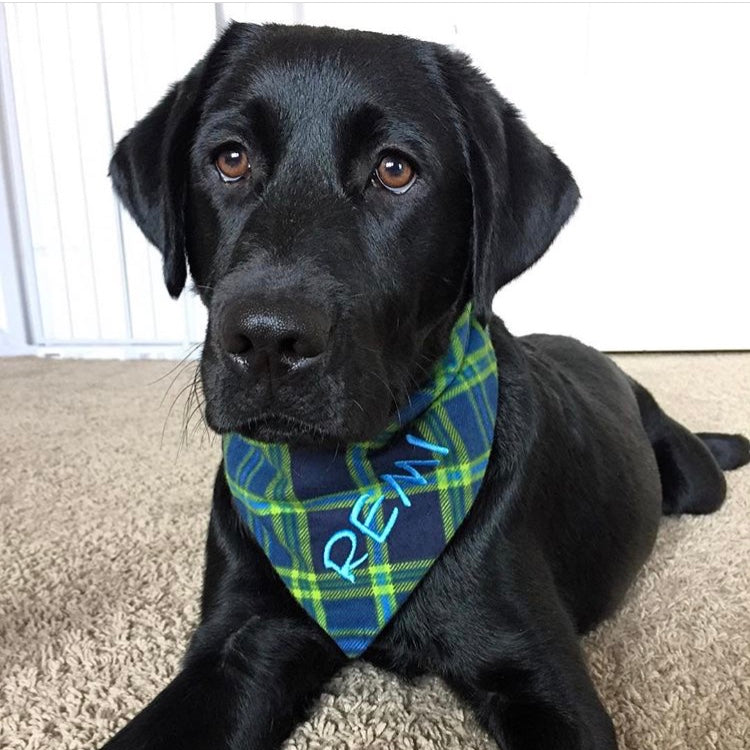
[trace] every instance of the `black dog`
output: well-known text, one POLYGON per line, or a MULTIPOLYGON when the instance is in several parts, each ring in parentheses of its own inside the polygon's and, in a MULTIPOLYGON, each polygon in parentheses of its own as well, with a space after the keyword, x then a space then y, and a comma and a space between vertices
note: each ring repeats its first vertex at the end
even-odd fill
MULTIPOLYGON (((166 287, 175 298, 185 286, 188 267, 210 316, 201 366, 208 422, 219 433, 238 432, 258 440, 331 447, 367 439, 378 432, 445 350, 452 325, 470 298, 481 321, 489 323, 499 365, 500 395, 492 456, 480 493, 462 527, 411 597, 363 656, 370 662, 403 675, 437 673, 473 707, 484 726, 505 750, 610 750, 617 746, 613 726, 588 676, 576 637, 612 613, 652 548, 661 513, 707 513, 718 509, 726 495, 723 472, 749 460, 750 446, 742 436, 693 434, 663 413, 648 392, 621 372, 609 359, 572 339, 548 336, 513 337, 490 311, 494 293, 541 257, 576 206, 580 194, 569 171, 465 57, 439 45, 394 36, 311 28, 234 24, 206 56, 119 144, 110 167, 115 189, 149 240, 163 252, 166 287)), ((234 510, 222 470, 217 473, 209 533, 201 619, 178 677, 105 747, 109 750, 272 749, 280 744, 347 658, 290 595, 234 510)))

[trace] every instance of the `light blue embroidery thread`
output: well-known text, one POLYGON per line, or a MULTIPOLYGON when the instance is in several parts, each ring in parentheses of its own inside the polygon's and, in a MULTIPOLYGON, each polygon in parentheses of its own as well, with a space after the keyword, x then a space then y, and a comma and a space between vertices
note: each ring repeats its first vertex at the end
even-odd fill
MULTIPOLYGON (((356 583, 354 571, 368 559, 370 553, 366 553, 356 560, 357 535, 349 529, 342 529, 332 535, 326 543, 323 554, 323 563, 327 569, 332 570, 351 583, 356 583), (335 543, 347 539, 351 546, 348 556, 342 565, 335 563, 330 556, 335 543)), ((374 501, 363 522, 358 519, 368 500, 372 497, 372 493, 363 493, 355 502, 349 515, 349 521, 355 528, 379 544, 384 544, 394 527, 399 515, 399 508, 394 508, 383 530, 379 532, 373 528, 377 513, 385 498, 383 493, 374 501)), ((394 466, 409 473, 407 474, 380 474, 380 479, 392 488, 406 508, 411 507, 411 502, 400 483, 406 482, 423 486, 427 484, 427 480, 416 467, 434 467, 440 464, 440 459, 408 459, 394 462, 394 466)), ((421 439, 408 433, 405 438, 410 445, 444 456, 450 452, 448 448, 421 439)))

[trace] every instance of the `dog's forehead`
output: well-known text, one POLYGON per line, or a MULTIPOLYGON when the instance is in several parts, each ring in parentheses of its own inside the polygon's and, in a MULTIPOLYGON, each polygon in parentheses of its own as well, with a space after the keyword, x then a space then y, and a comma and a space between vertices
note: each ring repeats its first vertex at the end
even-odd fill
POLYGON ((272 104, 281 113, 289 115, 334 117, 364 104, 375 105, 400 115, 420 118, 436 113, 444 104, 438 73, 425 43, 397 36, 323 28, 319 29, 305 27, 289 28, 278 27, 265 30, 258 43, 234 50, 226 59, 225 68, 212 98, 217 103, 241 104, 245 100, 258 98, 272 104))

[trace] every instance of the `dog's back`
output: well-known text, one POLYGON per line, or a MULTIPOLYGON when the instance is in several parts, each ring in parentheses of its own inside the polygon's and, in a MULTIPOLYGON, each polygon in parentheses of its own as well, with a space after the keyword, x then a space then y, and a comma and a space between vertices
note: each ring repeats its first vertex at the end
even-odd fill
POLYGON ((539 510, 538 528, 545 530, 557 581, 582 632, 589 629, 613 611, 652 548, 661 514, 711 512, 721 507, 727 487, 722 471, 750 462, 750 444, 744 436, 715 434, 700 438, 666 415, 645 388, 621 371, 610 358, 570 337, 535 334, 521 339, 532 376, 535 396, 543 406, 544 436, 534 447, 541 454, 540 469, 555 477, 539 510), (586 539, 597 539, 597 544, 587 544, 586 539), (568 492, 576 497, 562 500, 568 492))

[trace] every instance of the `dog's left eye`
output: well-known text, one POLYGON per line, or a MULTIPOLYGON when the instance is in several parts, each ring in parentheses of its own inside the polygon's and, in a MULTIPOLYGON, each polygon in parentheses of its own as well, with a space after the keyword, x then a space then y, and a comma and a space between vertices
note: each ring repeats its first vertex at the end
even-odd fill
POLYGON ((229 144, 221 149, 217 154, 214 162, 220 177, 225 182, 235 182, 246 176, 250 171, 248 155, 246 150, 242 147, 234 144, 229 144))
POLYGON ((409 190, 416 180, 416 171, 409 161, 397 154, 386 154, 381 159, 373 173, 373 182, 381 185, 393 193, 402 194, 409 190))

